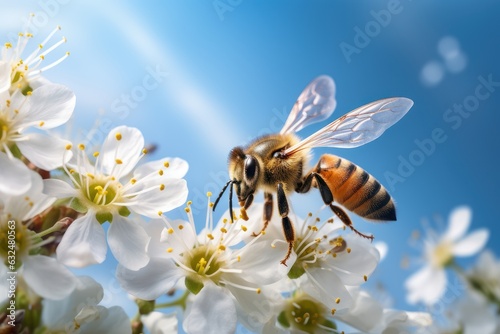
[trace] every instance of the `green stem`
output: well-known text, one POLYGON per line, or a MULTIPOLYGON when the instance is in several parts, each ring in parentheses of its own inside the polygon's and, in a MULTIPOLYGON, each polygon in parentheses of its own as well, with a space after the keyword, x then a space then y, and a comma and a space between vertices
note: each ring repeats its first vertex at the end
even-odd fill
POLYGON ((155 309, 166 308, 177 306, 180 306, 184 311, 186 308, 186 302, 188 297, 190 293, 188 290, 186 290, 183 295, 176 300, 169 302, 155 305, 155 309))

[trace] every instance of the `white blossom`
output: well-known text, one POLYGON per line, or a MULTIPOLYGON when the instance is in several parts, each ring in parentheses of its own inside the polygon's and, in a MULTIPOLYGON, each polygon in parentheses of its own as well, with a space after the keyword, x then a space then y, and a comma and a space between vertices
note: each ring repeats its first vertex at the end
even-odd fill
POLYGON ((102 286, 90 277, 84 276, 78 277, 76 288, 72 293, 64 299, 59 301, 43 300, 42 322, 48 333, 67 333, 90 334, 98 333, 117 334, 123 334, 132 333, 129 319, 127 315, 120 306, 113 306, 109 308, 99 305, 104 295, 102 286))
POLYGON ((44 240, 40 237, 43 232, 37 234, 29 229, 31 219, 51 205, 55 199, 42 194, 43 183, 41 178, 37 173, 29 171, 31 187, 24 193, 14 196, 8 193, 0 193, 0 253, 2 260, 1 267, 6 264, 9 272, 17 272, 26 284, 35 294, 48 299, 60 299, 65 297, 75 288, 76 280, 72 273, 54 258, 39 254, 40 247, 48 242, 52 242, 51 238, 44 240), (16 260, 10 261, 13 259, 8 255, 14 255, 16 260))
POLYGON ((479 229, 465 236, 471 221, 472 211, 467 207, 463 206, 455 209, 450 213, 448 229, 440 237, 433 231, 429 231, 424 246, 424 266, 406 280, 405 286, 408 291, 407 299, 409 303, 413 303, 422 302, 427 305, 431 305, 437 302, 443 295, 445 291, 447 283, 445 268, 452 263, 455 257, 462 257, 471 256, 479 252, 485 245, 489 236, 489 231, 484 228, 479 229))
MULTIPOLYGON (((132 219, 127 217, 131 212, 152 218, 177 207, 186 201, 187 193, 186 181, 182 178, 189 167, 184 160, 176 158, 167 158, 146 163, 136 168, 137 164, 147 152, 144 146, 144 139, 139 129, 123 126, 111 130, 104 142, 100 152, 93 153, 96 162, 91 162, 86 154, 84 145, 80 144, 73 160, 63 166, 68 178, 68 182, 57 179, 45 180, 45 193, 60 198, 69 198, 71 207, 84 214, 70 225, 57 249, 58 260, 69 266, 80 267, 103 262, 106 255, 105 233, 101 223, 110 222, 107 238, 112 253, 121 264, 130 269, 138 269, 145 266, 149 260, 145 250, 150 238, 141 226, 132 219)), ((68 152, 73 148, 68 146, 68 152)))
MULTIPOLYGON (((261 311, 260 306, 269 302, 270 295, 264 285, 278 281, 286 275, 288 269, 280 264, 280 259, 284 254, 286 247, 272 248, 269 242, 263 241, 258 236, 240 248, 232 248, 240 243, 242 236, 251 233, 241 220, 232 221, 225 216, 214 228, 211 217, 211 205, 209 205, 205 229, 197 236, 195 227, 189 205, 186 209, 190 221, 174 220, 153 220, 147 223, 145 227, 152 239, 148 247, 148 253, 152 260, 144 267, 135 272, 120 265, 117 270, 117 277, 123 287, 131 294, 141 299, 154 300, 175 286, 178 280, 183 280, 187 289, 196 296, 188 307, 183 324, 184 329, 190 333, 234 333, 237 317, 245 317, 261 311)), ((258 321, 265 323, 272 314, 266 314, 258 321)))

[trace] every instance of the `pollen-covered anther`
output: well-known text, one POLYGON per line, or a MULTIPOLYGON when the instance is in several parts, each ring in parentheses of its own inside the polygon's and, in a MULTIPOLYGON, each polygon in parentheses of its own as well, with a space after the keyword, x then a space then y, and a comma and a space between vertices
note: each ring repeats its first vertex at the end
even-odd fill
POLYGON ((187 208, 184 208, 184 210, 186 213, 190 213, 191 211, 189 207, 185 207, 187 208))
POLYGON ((212 196, 212 192, 208 191, 206 194, 207 197, 211 197, 212 196))
POLYGON ((78 148, 83 151, 84 149, 85 151, 85 145, 84 144, 80 144, 79 143, 78 148))
POLYGON ((336 309, 334 308, 331 309, 331 314, 332 316, 335 315, 336 311, 336 309))
POLYGON ((368 280, 368 276, 366 275, 364 275, 363 278, 365 282, 368 280))
POLYGON ((168 161, 165 161, 167 162, 163 162, 165 163, 163 164, 165 168, 168 168, 170 165, 168 161))
POLYGON ((242 224, 241 229, 242 231, 246 232, 247 231, 247 227, 243 225, 242 224))
POLYGON ((181 224, 179 224, 178 227, 179 230, 181 230, 185 227, 181 224))
POLYGON ((123 164, 123 161, 121 159, 117 158, 115 160, 116 165, 117 163, 118 165, 123 164))
POLYGON ((227 233, 228 232, 226 228, 223 227, 219 230, 223 233, 227 233))
POLYGON ((72 149, 72 145, 71 144, 67 144, 65 147, 66 150, 71 150, 72 149))
POLYGON ((162 216, 163 212, 162 211, 158 211, 158 216, 162 216))
POLYGON ((160 169, 158 172, 161 177, 164 173, 163 170, 160 169))
POLYGON ((174 229, 173 228, 169 228, 167 231, 168 234, 173 234, 174 233, 174 229))
POLYGON ((237 258, 237 262, 240 262, 241 260, 241 256, 238 255, 237 258))
POLYGON ((257 288, 256 291, 257 294, 260 294, 261 293, 261 289, 259 288, 257 288))
POLYGON ((192 204, 192 201, 190 200, 188 201, 187 201, 186 205, 189 206, 193 205, 192 204))
POLYGON ((95 177, 92 173, 87 173, 86 176, 92 179, 96 178, 95 177))
POLYGON ((352 249, 351 251, 351 248, 348 248, 346 249, 347 253, 351 253, 352 249))
POLYGON ((131 184, 134 184, 138 181, 134 178, 132 178, 130 181, 131 184))
POLYGON ((214 240, 214 236, 210 233, 208 233, 207 236, 210 240, 214 240))
POLYGON ((173 252, 173 248, 169 247, 169 249, 168 247, 166 251, 169 253, 172 253, 173 252))
POLYGON ((98 157, 100 153, 97 151, 93 153, 93 155, 96 159, 98 157))
POLYGON ((335 303, 338 304, 340 303, 341 299, 340 298, 336 298, 335 303))
POLYGON ((226 247, 225 246, 221 244, 222 245, 219 245, 218 249, 222 251, 225 251, 226 249, 226 247))
POLYGON ((42 61, 43 59, 44 61, 45 57, 44 55, 40 55, 39 57, 42 61))
POLYGON ((4 44, 5 48, 10 49, 8 48, 12 48, 12 44, 9 42, 8 42, 4 44))
POLYGON ((148 152, 147 148, 143 148, 142 152, 143 154, 147 154, 148 152))
POLYGON ((116 140, 120 141, 122 138, 122 134, 118 132, 118 133, 115 134, 115 136, 116 140))
POLYGON ((46 123, 44 121, 40 121, 39 124, 40 128, 41 127, 46 123))
POLYGON ((163 191, 165 189, 165 185, 163 184, 161 184, 160 187, 160 191, 163 191))

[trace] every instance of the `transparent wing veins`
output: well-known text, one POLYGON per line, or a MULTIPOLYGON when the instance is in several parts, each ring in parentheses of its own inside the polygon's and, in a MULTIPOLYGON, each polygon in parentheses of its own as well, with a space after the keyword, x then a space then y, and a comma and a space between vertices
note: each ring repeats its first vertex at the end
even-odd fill
POLYGON ((333 112, 336 106, 335 93, 335 84, 332 78, 325 75, 323 75, 318 77, 308 84, 298 98, 293 107, 283 127, 280 132, 281 134, 299 131, 308 125, 317 122, 327 119, 333 112))
POLYGON ((413 105, 413 101, 407 98, 395 97, 372 102, 356 109, 339 118, 305 139, 284 151, 285 155, 290 155, 303 149, 318 147, 326 147, 349 148, 361 146, 379 137, 383 132, 402 118, 413 105))

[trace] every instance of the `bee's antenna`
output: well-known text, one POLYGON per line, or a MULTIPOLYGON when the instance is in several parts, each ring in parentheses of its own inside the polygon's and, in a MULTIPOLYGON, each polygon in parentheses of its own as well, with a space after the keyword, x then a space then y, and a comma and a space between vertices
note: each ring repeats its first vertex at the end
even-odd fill
POLYGON ((233 181, 231 180, 229 180, 222 189, 214 203, 213 207, 213 211, 215 211, 217 205, 223 194, 227 188, 233 181))

